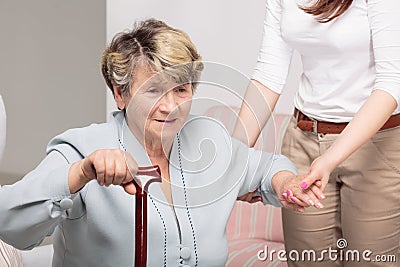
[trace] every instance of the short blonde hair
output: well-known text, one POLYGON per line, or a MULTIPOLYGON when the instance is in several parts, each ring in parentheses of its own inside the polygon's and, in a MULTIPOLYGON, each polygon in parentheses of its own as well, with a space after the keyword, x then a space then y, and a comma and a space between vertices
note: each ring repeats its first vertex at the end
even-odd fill
POLYGON ((113 39, 111 43, 103 52, 101 69, 104 78, 109 88, 113 91, 113 85, 117 86, 123 93, 129 95, 135 75, 135 69, 141 62, 155 72, 162 71, 175 81, 179 83, 192 83, 194 90, 200 77, 203 67, 199 53, 187 34, 180 30, 172 28, 165 23, 161 21, 153 19, 137 22, 131 31, 118 33, 113 39))

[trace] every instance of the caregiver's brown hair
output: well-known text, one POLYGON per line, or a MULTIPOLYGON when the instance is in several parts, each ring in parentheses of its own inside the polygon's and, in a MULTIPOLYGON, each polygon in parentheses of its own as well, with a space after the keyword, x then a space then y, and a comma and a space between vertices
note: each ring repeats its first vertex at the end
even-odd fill
POLYGON ((315 3, 309 6, 301 6, 299 7, 307 13, 315 16, 317 21, 321 23, 325 23, 330 21, 338 17, 344 13, 350 6, 354 0, 317 0, 315 3))

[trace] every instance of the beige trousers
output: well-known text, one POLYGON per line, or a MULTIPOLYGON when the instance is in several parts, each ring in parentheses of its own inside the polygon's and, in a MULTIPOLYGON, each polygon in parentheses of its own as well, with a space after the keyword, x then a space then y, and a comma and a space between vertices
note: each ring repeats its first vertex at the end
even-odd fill
MULTIPOLYGON (((400 266, 399 244, 400 240, 400 127, 380 131, 331 173, 330 179, 325 191, 326 197, 323 209, 308 208, 304 214, 284 209, 283 214, 283 223, 286 249, 289 266, 322 266, 326 267, 335 266, 400 266), (315 251, 315 261, 313 255, 315 251)), ((282 153, 290 158, 297 166, 299 173, 306 173, 314 159, 326 151, 339 135, 332 134, 318 134, 303 132, 295 126, 295 118, 291 119, 283 141, 282 153)))

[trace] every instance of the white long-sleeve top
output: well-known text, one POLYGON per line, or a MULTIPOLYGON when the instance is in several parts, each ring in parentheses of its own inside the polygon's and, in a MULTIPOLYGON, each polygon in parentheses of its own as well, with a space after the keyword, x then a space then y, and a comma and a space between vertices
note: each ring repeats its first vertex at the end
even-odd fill
POLYGON ((373 90, 380 89, 392 95, 397 102, 397 108, 393 114, 400 113, 400 0, 355 0, 347 11, 335 20, 327 23, 318 23, 314 17, 300 9, 298 5, 305 5, 309 1, 301 0, 266 0, 267 7, 264 25, 264 34, 263 41, 253 78, 277 93, 281 93, 285 85, 292 53, 294 49, 300 53, 303 65, 303 70, 299 87, 294 100, 295 106, 305 114, 318 120, 334 122, 349 122, 373 90))
MULTIPOLYGON (((53 266, 74 266, 96 267, 133 266, 135 246, 135 197, 127 194, 120 186, 103 187, 93 180, 75 194, 71 195, 68 186, 68 172, 72 163, 81 159, 98 149, 123 148, 133 155, 139 166, 150 166, 151 162, 144 148, 131 132, 124 122, 124 113, 119 111, 114 113, 110 123, 92 125, 84 128, 69 130, 53 139, 47 149, 48 154, 38 167, 13 185, 0 188, 0 238, 20 249, 29 249, 39 244, 45 236, 54 233, 54 249, 53 266)), ((265 204, 281 205, 271 185, 272 178, 277 172, 285 170, 296 172, 294 165, 285 157, 254 150, 231 138, 226 130, 212 118, 198 117, 189 120, 175 138, 170 157, 171 190, 173 205, 169 205, 159 185, 155 182, 149 186, 148 209, 148 234, 147 247, 148 255, 147 266, 197 266, 201 267, 224 266, 228 255, 228 247, 225 230, 228 219, 237 197, 258 188, 265 204)))

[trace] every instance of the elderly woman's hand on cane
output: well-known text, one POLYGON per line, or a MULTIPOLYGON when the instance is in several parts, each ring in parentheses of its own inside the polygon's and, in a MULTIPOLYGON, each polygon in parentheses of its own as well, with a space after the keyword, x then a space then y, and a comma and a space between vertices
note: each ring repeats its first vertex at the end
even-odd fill
POLYGON ((116 185, 122 186, 126 192, 132 195, 136 193, 136 188, 132 182, 138 170, 137 164, 130 154, 119 149, 101 149, 93 152, 93 153, 81 160, 72 164, 69 173, 69 178, 68 182, 71 193, 75 193, 78 191, 89 182, 93 180, 97 181, 99 185, 105 186, 116 185))

